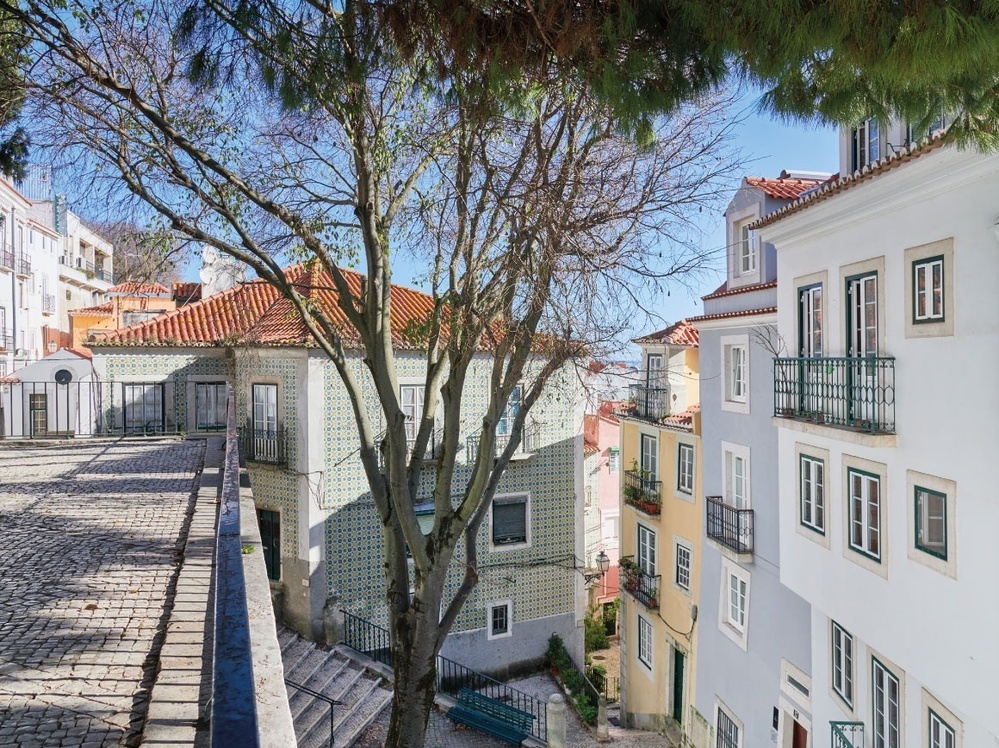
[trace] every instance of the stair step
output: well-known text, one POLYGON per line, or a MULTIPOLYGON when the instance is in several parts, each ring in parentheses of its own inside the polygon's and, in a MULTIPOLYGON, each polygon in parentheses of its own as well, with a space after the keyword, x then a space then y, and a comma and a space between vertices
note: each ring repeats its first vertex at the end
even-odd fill
MULTIPOLYGON (((387 702, 391 700, 391 694, 379 688, 379 681, 362 679, 351 692, 351 703, 334 707, 335 722, 333 727, 336 745, 343 748, 354 742, 361 730, 374 719, 387 702)), ((301 748, 318 748, 328 741, 328 723, 316 722, 299 742, 301 748)))
MULTIPOLYGON (((328 730, 326 726, 329 722, 329 705, 322 701, 311 697, 306 694, 302 694, 303 698, 297 706, 298 715, 293 708, 293 716, 300 744, 318 725, 324 725, 321 729, 328 730)), ((361 680, 363 675, 362 671, 346 670, 340 683, 336 684, 336 690, 331 688, 323 693, 333 699, 340 701, 348 701, 347 696, 357 689, 356 683, 361 680)), ((338 705, 334 707, 335 712, 350 709, 350 703, 342 706, 338 705)))
POLYGON ((391 704, 392 698, 392 691, 379 687, 373 691, 366 701, 365 710, 357 709, 351 710, 347 717, 335 727, 336 744, 338 748, 349 748, 367 729, 379 716, 385 708, 391 704))
MULTIPOLYGON (((342 690, 341 682, 353 683, 353 672, 348 663, 339 660, 333 659, 328 661, 328 666, 321 666, 309 679, 304 681, 289 677, 291 681, 327 695, 331 698, 337 698, 334 694, 342 690)), ((293 713, 303 708, 302 703, 311 701, 313 697, 304 692, 288 686, 289 702, 293 713)))

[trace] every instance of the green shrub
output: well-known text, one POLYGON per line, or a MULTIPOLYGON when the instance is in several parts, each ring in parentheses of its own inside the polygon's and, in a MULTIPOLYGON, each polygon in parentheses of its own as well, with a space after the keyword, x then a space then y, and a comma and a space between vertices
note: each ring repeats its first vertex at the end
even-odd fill
POLYGON ((614 601, 603 606, 602 615, 604 627, 608 636, 613 635, 617 633, 617 616, 619 608, 619 600, 615 599, 614 601))
POLYGON ((608 648, 609 641, 605 625, 595 617, 596 609, 594 608, 588 611, 584 619, 584 648, 587 653, 608 648))

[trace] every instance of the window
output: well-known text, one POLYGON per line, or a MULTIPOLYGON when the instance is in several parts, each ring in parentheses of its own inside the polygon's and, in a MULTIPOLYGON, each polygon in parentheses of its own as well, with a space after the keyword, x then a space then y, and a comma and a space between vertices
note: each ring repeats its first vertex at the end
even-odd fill
POLYGON ((880 532, 881 515, 880 494, 880 480, 878 476, 849 468, 848 473, 849 495, 849 519, 850 525, 849 544, 851 548, 880 562, 881 551, 880 532))
POLYGON ((419 428, 419 423, 423 416, 425 388, 423 385, 401 385, 400 390, 400 397, 402 409, 405 416, 405 426, 407 443, 411 449, 419 428))
POLYGON ((840 696, 848 706, 853 707, 853 695, 854 641, 852 636, 836 623, 832 621, 832 685, 834 692, 840 696))
POLYGON ((640 615, 638 617, 638 657, 639 661, 650 669, 653 667, 653 628, 650 622, 640 615))
POLYGON ((277 433, 277 394, 278 388, 276 384, 254 384, 252 388, 253 400, 253 428, 256 438, 276 439, 277 433))
POLYGON ((755 272, 757 268, 757 256, 755 240, 749 227, 754 219, 750 219, 740 224, 738 230, 739 275, 746 275, 755 272))
POLYGON ((272 580, 279 581, 281 577, 280 544, 280 516, 279 512, 263 509, 257 509, 258 526, 260 531, 266 570, 268 578, 272 580))
POLYGON ((227 385, 223 382, 213 382, 211 383, 195 383, 196 423, 196 430, 209 430, 214 431, 226 429, 227 385))
POLYGON ((823 353, 822 330, 822 284, 817 284, 799 290, 799 351, 801 357, 821 357, 823 353))
POLYGON ((637 526, 637 562, 641 570, 646 574, 650 576, 656 576, 656 532, 639 523, 637 526))
POLYGON ((512 601, 502 601, 500 602, 491 604, 487 607, 488 613, 487 630, 488 634, 487 639, 494 639, 512 636, 512 601))
POLYGON ((740 727, 719 704, 716 714, 716 748, 740 748, 741 744, 740 727))
POLYGON ((930 708, 929 713, 929 748, 956 748, 956 732, 934 711, 930 708))
MULTIPOLYGON (((507 404, 497 424, 496 433, 499 436, 509 436, 512 432, 514 422, 521 408, 523 397, 523 385, 517 384, 512 390, 507 404)), ((421 401, 421 413, 422 411, 422 399, 421 401)))
POLYGON ((620 469, 620 451, 616 448, 610 448, 608 459, 608 469, 610 474, 617 474, 620 469))
POLYGON ((509 496, 498 496, 493 499, 492 506, 492 541, 494 546, 523 546, 529 542, 529 511, 527 495, 513 495, 509 496))
POLYGON ((945 494, 918 486, 915 486, 915 546, 920 550, 945 560, 947 559, 947 533, 946 510, 947 498, 945 494))
POLYGON ((619 515, 616 509, 611 513, 607 513, 601 512, 602 522, 601 538, 605 543, 614 547, 618 546, 619 526, 619 515))
POLYGON ((800 521, 802 525, 821 533, 825 532, 824 519, 824 461, 810 456, 801 455, 800 462, 800 478, 801 482, 800 491, 800 521))
POLYGON ((731 345, 726 347, 725 365, 726 369, 726 399, 734 402, 745 403, 747 398, 748 385, 747 370, 747 347, 743 345, 731 345))
POLYGON ((880 158, 879 122, 874 119, 868 119, 852 131, 851 137, 852 141, 852 148, 851 171, 857 171, 880 158))
POLYGON ((901 716, 900 681, 876 658, 872 658, 872 693, 873 741, 874 748, 901 748, 901 716))
POLYGON ((748 448, 735 445, 728 445, 728 449, 723 442, 723 448, 725 476, 725 503, 738 509, 746 509, 751 508, 749 452, 748 448))
POLYGON ((676 548, 676 564, 675 583, 681 588, 689 591, 691 578, 691 559, 692 551, 689 547, 677 541, 676 548))
POLYGON ((677 490, 684 493, 692 494, 694 489, 694 449, 693 445, 685 444, 680 443, 678 447, 678 469, 677 490))
POLYGON ((642 477, 654 482, 658 480, 658 445, 656 436, 645 434, 641 434, 640 466, 642 473, 642 477))
POLYGON ((848 355, 852 357, 873 357, 878 355, 878 317, 877 274, 871 274, 847 279, 848 309, 849 319, 848 323, 849 341, 848 355))
POLYGON ((918 261, 913 263, 913 323, 932 322, 944 321, 944 259, 942 255, 918 261))
POLYGON ((126 434, 137 434, 162 433, 164 429, 165 412, 164 407, 164 384, 123 384, 123 412, 124 430, 126 434))
POLYGON ((648 354, 646 360, 646 382, 649 387, 657 387, 661 386, 663 378, 663 358, 662 354, 648 354))
POLYGON ((734 573, 728 572, 728 602, 726 616, 726 621, 740 632, 745 632, 748 586, 747 581, 734 573))

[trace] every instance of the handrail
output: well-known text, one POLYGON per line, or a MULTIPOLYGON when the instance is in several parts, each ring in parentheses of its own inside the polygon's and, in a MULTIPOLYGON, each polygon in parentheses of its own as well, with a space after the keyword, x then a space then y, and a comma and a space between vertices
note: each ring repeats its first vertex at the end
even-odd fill
POLYGON ((293 688, 323 702, 327 703, 330 709, 330 730, 329 747, 333 748, 335 744, 334 734, 335 720, 335 716, 333 708, 336 705, 343 705, 344 702, 331 698, 324 694, 308 687, 285 678, 285 684, 289 687, 293 688))
MULTIPOLYGON (((477 672, 439 654, 436 663, 436 687, 439 692, 456 697, 461 688, 466 687, 532 714, 536 717, 531 730, 532 735, 542 741, 546 740, 547 710, 545 702, 484 674, 477 672)), ((374 660, 392 668, 391 634, 388 630, 344 610, 344 644, 374 660)))
POLYGON ((240 491, 239 450, 236 427, 234 394, 230 386, 228 394, 226 445, 216 542, 214 586, 215 600, 213 640, 211 741, 213 746, 243 746, 253 748, 259 747, 259 738, 246 591, 243 568, 239 503, 240 491))
POLYGON ((836 721, 830 722, 832 748, 863 748, 864 742, 864 722, 836 721), (859 735, 859 743, 857 740, 859 735))
POLYGON ((726 503, 722 496, 706 496, 706 533, 708 537, 739 553, 754 553, 754 509, 739 509, 726 503))

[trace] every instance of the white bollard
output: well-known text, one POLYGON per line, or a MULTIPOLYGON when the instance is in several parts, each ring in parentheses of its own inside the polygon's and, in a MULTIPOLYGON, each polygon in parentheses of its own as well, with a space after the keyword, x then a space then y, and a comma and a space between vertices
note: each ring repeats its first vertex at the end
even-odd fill
POLYGON ((600 694, 598 701, 598 710, 596 735, 597 741, 601 743, 610 742, 608 717, 607 714, 607 702, 604 694, 600 694))
POLYGON ((549 748, 567 748, 567 707, 563 696, 558 693, 550 695, 547 705, 547 740, 549 748))

